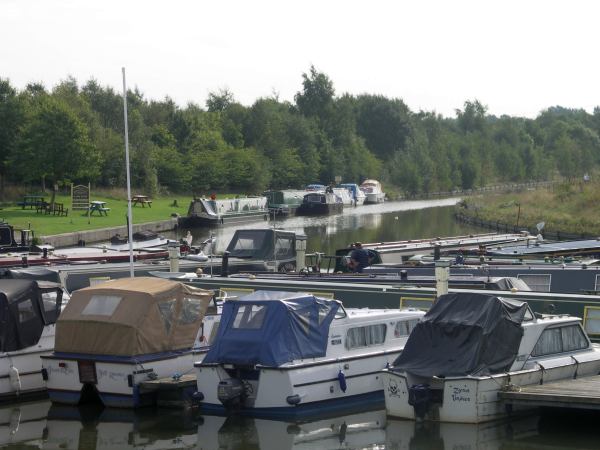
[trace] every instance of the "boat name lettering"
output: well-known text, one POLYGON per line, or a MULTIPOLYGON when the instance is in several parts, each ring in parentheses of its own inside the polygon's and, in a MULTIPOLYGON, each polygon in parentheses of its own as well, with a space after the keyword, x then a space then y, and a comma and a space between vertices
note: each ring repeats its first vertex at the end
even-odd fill
POLYGON ((452 396, 452 400, 456 402, 470 402, 470 389, 468 388, 453 387, 452 396))
POLYGON ((74 373, 73 369, 67 367, 61 368, 57 368, 50 366, 46 368, 46 369, 49 374, 57 373, 60 374, 72 374, 74 373))
POLYGON ((340 338, 335 338, 337 339, 332 339, 331 341, 331 345, 338 345, 342 343, 342 339, 340 338))
POLYGON ((126 377, 124 373, 120 373, 110 372, 108 370, 104 370, 100 369, 102 370, 98 370, 98 378, 102 378, 107 377, 111 380, 120 380, 126 377))

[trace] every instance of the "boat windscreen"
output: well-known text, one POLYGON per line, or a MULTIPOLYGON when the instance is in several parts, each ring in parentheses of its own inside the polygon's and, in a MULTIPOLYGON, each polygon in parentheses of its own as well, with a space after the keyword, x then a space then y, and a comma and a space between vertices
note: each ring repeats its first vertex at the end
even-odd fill
POLYGON ((231 257, 244 258, 258 258, 263 251, 266 243, 267 234, 265 230, 238 230, 227 249, 229 252, 231 257))

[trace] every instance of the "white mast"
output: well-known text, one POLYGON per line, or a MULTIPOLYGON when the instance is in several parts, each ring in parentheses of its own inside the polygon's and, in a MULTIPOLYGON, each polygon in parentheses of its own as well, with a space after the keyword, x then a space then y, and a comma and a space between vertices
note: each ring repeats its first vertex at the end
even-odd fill
POLYGON ((125 154, 126 152, 126 170, 127 188, 128 210, 128 235, 129 249, 130 271, 130 277, 134 279, 134 269, 133 246, 133 231, 132 210, 132 206, 130 182, 129 150, 128 131, 127 104, 127 91, 126 84, 125 67, 122 68, 123 84, 123 94, 124 116, 125 154))

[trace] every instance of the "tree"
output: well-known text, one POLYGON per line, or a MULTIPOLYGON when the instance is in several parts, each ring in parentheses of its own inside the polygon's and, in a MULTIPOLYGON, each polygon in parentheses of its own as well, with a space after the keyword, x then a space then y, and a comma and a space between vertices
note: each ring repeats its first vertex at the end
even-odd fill
POLYGON ((333 104, 333 100, 335 93, 332 82, 326 74, 318 72, 312 64, 310 70, 310 74, 302 73, 303 83, 303 91, 295 94, 295 102, 300 112, 306 116, 313 117, 317 117, 322 121, 331 115, 333 104))
POLYGON ((226 88, 221 88, 217 93, 210 92, 206 101, 206 105, 209 112, 221 112, 227 110, 235 101, 233 93, 226 88))
POLYGON ((40 178, 44 190, 46 180, 55 183, 62 182, 68 179, 93 179, 99 175, 98 155, 94 146, 88 141, 87 132, 84 125, 65 104, 51 98, 46 98, 40 102, 30 121, 24 130, 21 151, 13 157, 12 161, 23 180, 33 181, 40 178))
POLYGON ((9 80, 0 78, 0 195, 4 196, 4 189, 6 176, 10 161, 18 147, 18 141, 24 118, 24 112, 23 105, 18 99, 16 90, 10 84, 9 80))

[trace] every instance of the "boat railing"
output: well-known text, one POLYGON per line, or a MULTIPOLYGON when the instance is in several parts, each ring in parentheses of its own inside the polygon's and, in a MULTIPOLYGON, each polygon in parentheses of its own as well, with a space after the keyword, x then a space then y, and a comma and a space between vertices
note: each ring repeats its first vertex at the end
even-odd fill
POLYGON ((314 253, 307 253, 305 258, 306 266, 316 272, 320 272, 331 273, 335 271, 336 264, 338 260, 345 258, 345 256, 329 255, 325 255, 324 253, 316 252, 314 253))

